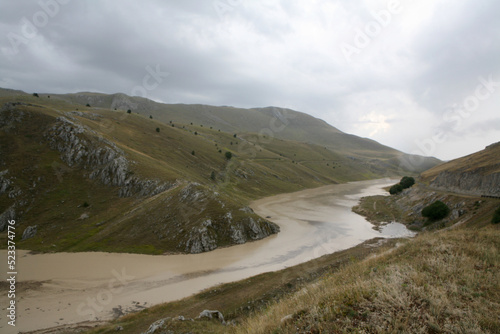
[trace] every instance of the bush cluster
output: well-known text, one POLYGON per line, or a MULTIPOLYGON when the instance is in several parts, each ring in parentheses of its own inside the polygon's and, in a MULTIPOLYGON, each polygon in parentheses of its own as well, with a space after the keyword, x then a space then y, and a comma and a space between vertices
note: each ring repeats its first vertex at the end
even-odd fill
POLYGON ((500 223, 500 206, 499 209, 498 207, 494 213, 492 220, 493 225, 494 224, 496 224, 500 223))
POLYGON ((401 192, 405 189, 409 188, 415 184, 415 181, 413 177, 404 176, 400 181, 399 183, 392 186, 389 191, 391 195, 397 194, 401 192))
POLYGON ((424 207, 421 212, 422 216, 427 218, 432 221, 434 221, 442 219, 448 215, 450 211, 449 207, 444 203, 438 200, 428 206, 424 207))

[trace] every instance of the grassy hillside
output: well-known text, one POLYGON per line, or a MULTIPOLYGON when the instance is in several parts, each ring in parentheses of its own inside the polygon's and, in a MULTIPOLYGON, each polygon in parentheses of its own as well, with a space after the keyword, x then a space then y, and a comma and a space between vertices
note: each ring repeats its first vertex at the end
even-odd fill
MULTIPOLYGON (((261 238, 276 231, 272 224, 257 216, 246 207, 250 200, 269 195, 342 182, 374 178, 382 176, 365 163, 315 144, 262 136, 249 132, 240 133, 226 132, 204 124, 165 122, 136 113, 76 104, 52 96, 21 94, 0 97, 0 221, 15 218, 19 226, 18 247, 42 251, 77 251, 98 250, 152 253, 204 251, 219 247, 261 238), (36 236, 21 241, 23 229, 35 224, 37 228, 36 236), (226 152, 231 152, 232 158, 226 159, 226 152)), ((1 232, 0 239, 6 239, 6 232, 1 232)))
POLYGON ((436 178, 442 171, 453 172, 467 172, 478 171, 482 174, 500 173, 500 141, 499 143, 493 144, 481 151, 468 155, 464 157, 447 162, 434 167, 427 170, 421 174, 422 180, 430 182, 436 178))
POLYGON ((259 134, 258 138, 259 142, 265 142, 264 136, 309 143, 324 147, 336 153, 348 156, 364 164, 376 173, 381 173, 385 170, 393 171, 418 173, 436 165, 441 162, 434 158, 421 158, 422 163, 418 167, 404 162, 409 161, 410 156, 372 140, 344 133, 323 121, 309 115, 289 109, 274 107, 246 109, 222 106, 193 105, 179 104, 164 104, 138 97, 132 97, 121 94, 114 94, 110 95, 84 92, 82 93, 58 95, 52 96, 73 103, 84 105, 88 103, 92 106, 121 110, 125 111, 129 109, 134 112, 168 123, 171 121, 175 123, 202 125, 230 133, 250 133, 259 134))

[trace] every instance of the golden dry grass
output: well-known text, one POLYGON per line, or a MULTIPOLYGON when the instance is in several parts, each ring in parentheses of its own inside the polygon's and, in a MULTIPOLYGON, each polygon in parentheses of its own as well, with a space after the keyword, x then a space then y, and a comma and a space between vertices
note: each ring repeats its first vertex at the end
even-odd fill
POLYGON ((347 266, 340 271, 325 277, 319 282, 304 289, 300 292, 269 307, 267 311, 248 319, 233 332, 238 333, 341 333, 345 332, 380 333, 500 333, 500 288, 498 279, 500 260, 500 229, 491 226, 477 231, 458 229, 435 234, 424 234, 394 250, 347 266))

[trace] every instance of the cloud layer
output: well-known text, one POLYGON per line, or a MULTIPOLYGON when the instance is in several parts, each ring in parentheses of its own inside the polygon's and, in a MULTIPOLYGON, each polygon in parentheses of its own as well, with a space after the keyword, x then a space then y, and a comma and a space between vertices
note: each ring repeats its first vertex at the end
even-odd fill
POLYGON ((165 103, 197 103, 243 107, 278 106, 303 111, 325 120, 343 131, 370 138, 404 151, 451 159, 479 150, 500 138, 500 61, 500 1, 447 0, 399 1, 272 0, 156 1, 116 1, 42 0, 3 2, 0 9, 0 86, 34 92, 64 93, 82 91, 137 93, 165 103), (159 80, 147 82, 147 90, 137 90, 151 72, 160 71, 159 80))

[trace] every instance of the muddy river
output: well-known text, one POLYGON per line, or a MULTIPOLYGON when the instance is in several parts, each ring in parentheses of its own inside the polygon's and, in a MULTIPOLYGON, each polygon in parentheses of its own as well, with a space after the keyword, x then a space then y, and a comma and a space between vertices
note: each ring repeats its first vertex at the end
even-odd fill
MULTIPOLYGON (((363 196, 383 194, 382 187, 396 183, 396 180, 382 179, 327 186, 309 190, 269 197, 254 202, 250 205, 258 214, 275 222, 281 227, 281 233, 259 241, 194 255, 177 255, 159 256, 92 252, 88 253, 64 253, 31 255, 27 251, 17 250, 17 274, 18 285, 16 293, 17 302, 16 307, 17 317, 15 329, 8 325, 6 319, 7 291, 2 290, 1 300, 0 333, 13 333, 56 326, 62 324, 111 319, 116 316, 157 304, 182 298, 214 285, 246 278, 260 273, 282 269, 329 253, 348 248, 374 237, 399 237, 413 235, 403 225, 393 222, 378 232, 362 217, 352 212, 351 208, 363 196)), ((1 250, 0 255, 2 259, 0 277, 4 282, 6 278, 6 250, 1 250)))

